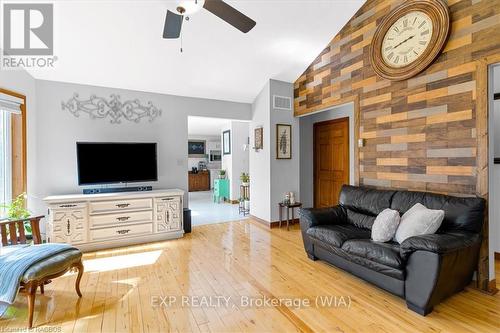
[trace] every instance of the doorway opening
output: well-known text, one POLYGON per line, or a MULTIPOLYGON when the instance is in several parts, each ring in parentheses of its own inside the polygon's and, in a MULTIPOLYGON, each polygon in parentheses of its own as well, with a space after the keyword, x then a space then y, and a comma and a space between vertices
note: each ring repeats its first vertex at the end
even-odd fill
POLYGON ((240 180, 242 173, 248 174, 249 164, 249 156, 248 145, 244 146, 248 142, 249 122, 218 118, 188 116, 188 141, 187 145, 188 159, 188 177, 189 207, 191 211, 192 226, 240 220, 246 216, 240 213, 240 180))
POLYGON ((495 258, 500 257, 500 205, 495 203, 500 194, 500 63, 489 65, 488 72, 488 87, 489 131, 489 165, 491 166, 489 169, 489 210, 488 214, 490 218, 489 223, 489 279, 492 280, 495 278, 495 258))
MULTIPOLYGON (((338 194, 341 185, 346 184, 355 185, 355 179, 354 164, 355 154, 354 136, 355 130, 354 103, 347 103, 336 107, 300 117, 300 179, 301 201, 305 207, 319 207, 327 204, 327 201, 333 202, 338 200, 338 194), (330 162, 340 163, 328 172, 321 175, 327 177, 323 185, 323 189, 317 185, 316 177, 318 164, 314 157, 320 155, 315 152, 315 130, 322 123, 329 123, 343 125, 342 135, 346 135, 341 145, 335 144, 329 147, 338 151, 330 150, 328 154, 332 158, 327 160, 330 162), (335 171, 334 169, 343 170, 341 180, 336 181, 332 181, 335 171), (325 194, 324 198, 317 192, 322 192, 325 194)), ((327 144, 323 149, 329 149, 327 144)))
POLYGON ((339 194, 342 186, 349 183, 349 117, 314 123, 313 127, 314 137, 314 208, 331 207, 337 205, 339 200, 339 194))

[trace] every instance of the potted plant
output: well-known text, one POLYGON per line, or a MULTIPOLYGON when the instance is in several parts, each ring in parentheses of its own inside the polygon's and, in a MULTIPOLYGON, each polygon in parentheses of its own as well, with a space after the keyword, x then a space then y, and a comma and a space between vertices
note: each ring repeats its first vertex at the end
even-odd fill
MULTIPOLYGON (((20 220, 26 218, 28 218, 31 214, 29 210, 25 208, 26 204, 26 193, 22 193, 12 200, 11 204, 5 204, 0 205, 0 208, 5 209, 7 219, 12 220, 20 220)), ((24 226, 27 234, 31 234, 32 230, 30 224, 25 224, 24 226)))
POLYGON ((220 170, 219 173, 219 179, 225 179, 226 177, 226 170, 220 170))
POLYGON ((242 185, 247 186, 249 185, 250 177, 249 179, 249 174, 244 172, 242 174, 241 172, 240 179, 242 183, 242 185))

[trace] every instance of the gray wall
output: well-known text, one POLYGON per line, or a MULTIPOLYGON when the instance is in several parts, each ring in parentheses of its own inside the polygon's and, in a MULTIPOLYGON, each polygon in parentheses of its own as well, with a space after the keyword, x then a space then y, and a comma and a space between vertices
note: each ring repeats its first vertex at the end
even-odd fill
POLYGON ((300 152, 301 156, 300 163, 300 179, 301 201, 305 207, 311 207, 315 204, 313 200, 314 196, 313 190, 314 186, 313 143, 313 127, 314 123, 340 118, 349 117, 350 153, 350 183, 354 184, 354 134, 353 104, 348 104, 300 118, 300 152))
POLYGON ((271 117, 270 118, 271 124, 270 128, 271 150, 270 149, 271 156, 270 160, 271 166, 271 193, 270 197, 271 211, 270 221, 276 221, 279 219, 278 202, 283 200, 285 193, 294 191, 297 202, 301 200, 300 187, 299 162, 301 158, 301 152, 299 151, 300 143, 299 119, 294 116, 292 111, 277 110, 273 109, 273 95, 283 96, 291 98, 293 104, 293 84, 286 82, 274 80, 270 80, 270 104, 269 108, 271 117), (276 146, 276 124, 287 124, 292 125, 292 159, 276 159, 277 155, 276 146))
POLYGON ((299 144, 300 137, 299 126, 299 120, 293 116, 293 111, 273 110, 273 95, 285 96, 293 98, 293 83, 274 80, 269 80, 257 97, 252 106, 253 115, 250 127, 250 146, 254 148, 254 128, 263 127, 263 149, 256 151, 251 149, 250 154, 251 204, 249 213, 268 222, 277 221, 279 217, 278 208, 278 202, 282 201, 286 192, 295 192, 296 199, 300 201, 299 172, 299 163, 300 159, 299 144), (284 160, 276 160, 276 127, 277 123, 292 125, 292 159, 284 160))
POLYGON ((250 214, 266 221, 270 221, 271 208, 270 201, 271 172, 270 171, 270 151, 271 147, 269 102, 270 98, 270 84, 268 81, 252 104, 252 119, 249 130, 250 134, 249 168, 250 180, 250 214), (252 148, 255 147, 254 134, 254 130, 258 127, 263 127, 263 149, 257 151, 252 148))
POLYGON ((149 93, 134 91, 47 81, 36 81, 38 119, 37 124, 37 140, 36 145, 38 156, 36 167, 37 192, 36 196, 40 199, 48 195, 82 192, 82 188, 77 185, 77 175, 75 142, 80 141, 137 141, 158 143, 158 161, 159 181, 151 184, 156 188, 179 188, 187 191, 188 183, 187 177, 188 159, 187 152, 188 130, 187 132, 188 116, 205 116, 245 120, 251 120, 251 105, 247 104, 149 93), (108 98, 112 94, 120 94, 122 101, 136 98, 145 103, 149 101, 162 109, 162 115, 152 122, 144 120, 139 123, 124 121, 120 124, 111 124, 105 119, 91 119, 84 113, 77 119, 69 111, 61 109, 61 102, 70 99, 76 91, 83 98, 87 98, 92 94, 108 98))

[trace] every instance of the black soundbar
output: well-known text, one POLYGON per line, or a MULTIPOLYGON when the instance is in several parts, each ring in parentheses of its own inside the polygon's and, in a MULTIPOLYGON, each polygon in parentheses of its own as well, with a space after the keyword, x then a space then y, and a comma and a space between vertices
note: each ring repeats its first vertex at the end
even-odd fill
POLYGON ((127 192, 146 191, 150 191, 152 190, 152 186, 140 186, 138 187, 118 187, 112 188, 114 187, 106 188, 99 188, 83 189, 83 194, 93 194, 106 193, 127 192))

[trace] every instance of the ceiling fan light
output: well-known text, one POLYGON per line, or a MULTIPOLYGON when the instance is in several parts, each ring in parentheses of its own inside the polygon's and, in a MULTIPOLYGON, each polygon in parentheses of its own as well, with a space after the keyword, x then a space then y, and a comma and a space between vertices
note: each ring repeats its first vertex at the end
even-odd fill
POLYGON ((183 15, 191 15, 197 12, 203 8, 205 1, 206 0, 180 0, 177 8, 181 8, 184 9, 183 15))

